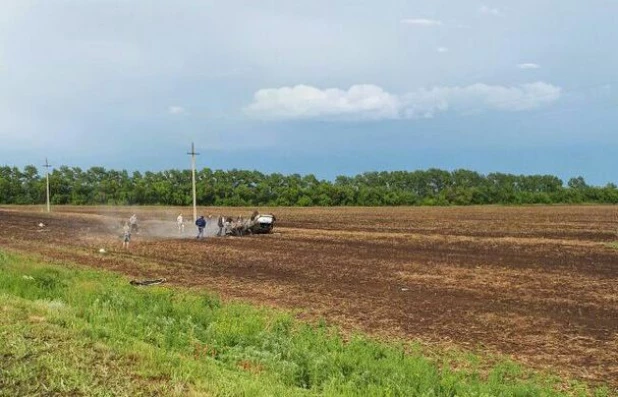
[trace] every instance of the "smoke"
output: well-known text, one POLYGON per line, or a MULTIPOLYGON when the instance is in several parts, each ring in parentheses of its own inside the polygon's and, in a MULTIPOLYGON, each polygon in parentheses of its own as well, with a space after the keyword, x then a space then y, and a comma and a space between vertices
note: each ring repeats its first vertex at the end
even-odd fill
MULTIPOLYGON (((147 220, 138 223, 139 227, 139 234, 151 238, 159 238, 170 239, 195 238, 198 231, 192 220, 186 221, 184 223, 184 229, 179 230, 178 225, 175 218, 171 220, 147 220)), ((204 230, 204 237, 215 237, 219 229, 217 225, 217 218, 210 218, 212 219, 206 218, 207 224, 204 230)))
MULTIPOLYGON (((145 207, 106 207, 104 208, 97 208, 96 214, 102 227, 101 233, 122 236, 124 223, 128 222, 131 215, 136 214, 138 221, 138 233, 132 233, 132 238, 159 239, 179 239, 194 238, 197 236, 198 230, 194 223, 192 216, 188 216, 189 211, 179 212, 179 209, 156 209, 145 207), (182 212, 184 223, 184 228, 179 229, 177 221, 177 217, 182 212)), ((218 222, 218 215, 204 215, 207 222, 204 232, 204 237, 216 237, 219 231, 218 222)), ((250 213, 244 215, 244 219, 250 218, 250 213)), ((226 216, 226 218, 235 218, 237 217, 226 216)))
MULTIPOLYGON (((73 208, 69 207, 62 211, 71 215, 72 230, 75 238, 90 246, 105 247, 110 249, 121 244, 124 224, 129 222, 129 218, 135 213, 137 220, 138 232, 132 232, 131 241, 145 241, 177 239, 195 239, 198 232, 193 220, 191 208, 122 206, 117 207, 107 206, 87 207, 73 208), (177 219, 179 214, 183 214, 184 224, 184 230, 178 228, 177 219)), ((208 208, 203 213, 207 222, 204 232, 204 238, 216 238, 219 230, 218 223, 219 211, 229 211, 229 209, 213 208, 208 208)), ((245 210, 235 216, 223 213, 225 217, 235 219, 241 216, 247 221, 251 216, 251 212, 245 210)))

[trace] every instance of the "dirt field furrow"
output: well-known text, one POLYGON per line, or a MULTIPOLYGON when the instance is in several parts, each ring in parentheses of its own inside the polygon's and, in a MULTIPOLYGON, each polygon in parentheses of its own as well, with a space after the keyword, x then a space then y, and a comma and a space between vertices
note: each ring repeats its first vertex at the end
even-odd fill
MULTIPOLYGON (((189 227, 183 239, 172 228, 179 208, 133 208, 59 207, 51 216, 24 206, 0 209, 0 244, 14 250, 37 253, 51 260, 76 262, 84 265, 121 272, 135 278, 166 277, 172 285, 211 289, 226 297, 298 310, 299 316, 313 318, 324 317, 350 330, 361 330, 383 337, 422 341, 429 344, 447 343, 482 351, 505 354, 531 366, 593 382, 605 382, 618 388, 618 251, 610 242, 618 240, 618 225, 614 224, 615 207, 607 206, 548 207, 392 208, 350 208, 270 209, 279 218, 274 234, 236 238, 211 238, 196 242, 189 227), (130 250, 122 250, 119 235, 121 221, 135 211, 140 219, 141 233, 133 236, 130 250)), ((240 213, 248 210, 209 208, 204 213, 240 213)))

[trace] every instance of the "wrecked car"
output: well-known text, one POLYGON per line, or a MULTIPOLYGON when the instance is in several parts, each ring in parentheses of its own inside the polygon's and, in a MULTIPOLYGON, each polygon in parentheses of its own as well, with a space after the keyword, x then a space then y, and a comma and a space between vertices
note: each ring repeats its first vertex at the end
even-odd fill
POLYGON ((226 218, 225 225, 225 235, 240 236, 248 234, 267 234, 272 232, 276 219, 274 215, 270 214, 262 214, 254 213, 250 219, 244 220, 241 218, 237 218, 234 222, 230 217, 226 218))

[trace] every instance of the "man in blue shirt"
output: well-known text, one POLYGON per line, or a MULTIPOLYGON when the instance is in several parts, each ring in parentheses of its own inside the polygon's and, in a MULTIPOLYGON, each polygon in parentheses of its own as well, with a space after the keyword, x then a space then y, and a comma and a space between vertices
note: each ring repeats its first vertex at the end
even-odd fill
POLYGON ((196 238, 197 239, 202 238, 204 237, 203 233, 206 226, 206 221, 203 215, 197 219, 195 223, 198 228, 198 234, 196 238))

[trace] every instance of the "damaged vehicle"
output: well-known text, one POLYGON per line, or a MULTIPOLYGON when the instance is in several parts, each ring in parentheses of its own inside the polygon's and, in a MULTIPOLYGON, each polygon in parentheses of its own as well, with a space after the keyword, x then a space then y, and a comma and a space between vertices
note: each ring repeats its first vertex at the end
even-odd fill
POLYGON ((255 234, 264 234, 271 233, 274 226, 275 220, 275 216, 271 214, 259 214, 253 222, 253 223, 249 228, 249 232, 255 234))
POLYGON ((276 219, 275 215, 269 214, 261 214, 254 212, 250 219, 244 219, 240 217, 234 220, 230 217, 226 217, 224 226, 225 228, 225 235, 237 236, 241 236, 249 234, 267 234, 272 232, 276 219))

